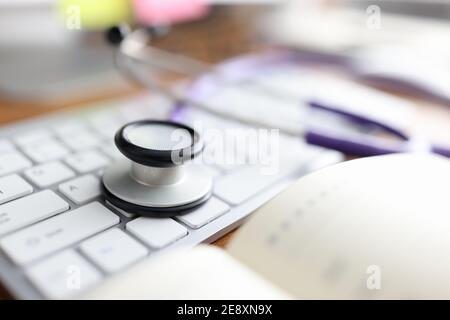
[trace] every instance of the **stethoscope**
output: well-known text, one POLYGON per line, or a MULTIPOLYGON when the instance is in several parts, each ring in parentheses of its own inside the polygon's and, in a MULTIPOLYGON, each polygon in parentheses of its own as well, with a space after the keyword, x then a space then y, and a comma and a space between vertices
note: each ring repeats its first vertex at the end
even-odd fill
POLYGON ((199 133, 190 127, 182 124, 168 121, 143 120, 130 123, 121 128, 115 135, 115 143, 120 152, 127 158, 114 162, 103 174, 102 183, 104 196, 111 204, 123 210, 145 216, 160 217, 171 217, 194 209, 208 200, 212 193, 213 181, 211 173, 203 165, 190 165, 190 160, 200 155, 204 148, 204 143, 199 133))
MULTIPOLYGON (((143 120, 127 124, 118 131, 115 137, 116 147, 127 158, 116 162, 106 169, 102 180, 103 190, 107 201, 123 210, 145 216, 158 217, 170 217, 187 213, 206 202, 211 195, 213 187, 213 177, 202 165, 190 165, 191 160, 203 152, 204 144, 199 133, 188 125, 173 121, 163 121, 143 120), (179 139, 174 144, 174 135, 179 139)), ((212 67, 199 61, 176 54, 157 49, 147 45, 155 34, 144 28, 131 32, 117 28, 111 31, 110 38, 120 43, 116 56, 117 66, 126 76, 142 85, 160 91, 173 100, 177 107, 172 115, 172 120, 177 120, 181 109, 188 107, 200 110, 216 116, 227 118, 250 126, 267 127, 263 119, 247 118, 228 113, 225 109, 213 108, 202 102, 202 93, 212 88, 234 83, 254 71, 272 65, 295 62, 297 56, 292 52, 281 51, 234 60, 217 67, 212 67), (168 89, 147 75, 145 65, 155 68, 192 76, 197 79, 188 92, 168 89)), ((316 128, 279 128, 282 132, 291 136, 303 137, 307 143, 359 156, 368 156, 404 152, 426 151, 450 157, 450 149, 425 143, 421 140, 413 138, 394 126, 376 120, 315 101, 310 101, 309 105, 312 110, 318 110, 332 114, 354 124, 386 133, 397 138, 396 142, 365 134, 343 134, 330 130, 323 130, 316 128)), ((256 84, 263 90, 282 99, 286 98, 283 94, 263 84, 256 84)))

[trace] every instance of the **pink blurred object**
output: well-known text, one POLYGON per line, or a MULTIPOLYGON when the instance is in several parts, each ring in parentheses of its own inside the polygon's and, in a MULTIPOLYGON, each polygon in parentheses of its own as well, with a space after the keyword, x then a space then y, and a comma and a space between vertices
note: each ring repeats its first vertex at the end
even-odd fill
POLYGON ((134 14, 137 22, 147 25, 170 24, 199 19, 204 16, 209 12, 209 6, 205 0, 133 0, 134 10, 134 14))

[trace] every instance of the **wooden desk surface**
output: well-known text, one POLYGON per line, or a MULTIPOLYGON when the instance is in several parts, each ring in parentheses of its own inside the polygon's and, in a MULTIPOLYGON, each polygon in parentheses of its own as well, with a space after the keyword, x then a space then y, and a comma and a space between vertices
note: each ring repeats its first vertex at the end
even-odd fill
MULTIPOLYGON (((259 13, 259 9, 245 8, 237 12, 232 9, 227 9, 214 13, 211 19, 204 24, 190 24, 174 32, 166 38, 159 41, 157 45, 173 51, 184 52, 201 59, 212 62, 217 62, 236 54, 257 50, 264 47, 264 42, 256 38, 247 24, 242 24, 242 17, 254 16, 259 13), (189 45, 181 48, 180 43, 189 45), (186 39, 196 39, 191 42, 186 39), (222 36, 217 37, 218 33, 222 36)), ((123 88, 125 89, 112 92, 102 92, 88 98, 84 97, 73 101, 60 102, 56 105, 46 103, 9 101, 0 95, 0 124, 8 123, 17 120, 28 118, 61 109, 74 108, 80 103, 91 102, 108 98, 134 94, 141 90, 134 88, 123 88)), ((414 130, 438 142, 450 144, 450 106, 444 107, 436 103, 425 102, 414 98, 414 102, 419 105, 419 111, 413 123, 414 130)), ((213 244, 224 248, 232 237, 233 231, 213 244)), ((0 286, 0 299, 6 299, 12 297, 0 286)))

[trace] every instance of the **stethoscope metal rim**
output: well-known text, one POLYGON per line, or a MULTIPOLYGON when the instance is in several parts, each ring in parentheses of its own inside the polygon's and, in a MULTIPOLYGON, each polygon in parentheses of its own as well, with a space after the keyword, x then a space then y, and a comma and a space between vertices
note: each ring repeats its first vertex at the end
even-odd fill
POLYGON ((139 182, 132 176, 130 160, 124 159, 113 162, 104 172, 102 181, 107 190, 122 200, 144 206, 163 208, 167 208, 173 206, 181 206, 198 200, 211 191, 213 185, 210 171, 202 165, 191 164, 185 164, 187 167, 182 174, 181 179, 174 183, 152 185, 139 182))
POLYGON ((102 183, 102 192, 105 197, 106 201, 122 210, 144 216, 156 218, 169 218, 175 215, 179 216, 182 215, 187 214, 196 209, 206 202, 212 196, 212 192, 208 193, 203 197, 191 203, 184 205, 167 208, 143 206, 125 201, 113 195, 102 183))
POLYGON ((182 164, 180 163, 174 163, 173 154, 177 154, 177 155, 181 161, 187 161, 192 159, 201 153, 204 148, 204 144, 198 133, 190 127, 183 124, 171 121, 153 120, 149 120, 140 120, 128 123, 119 129, 114 138, 116 145, 120 152, 128 158, 135 162, 146 166, 163 167, 172 167, 182 164), (191 135, 192 143, 189 147, 175 150, 157 150, 141 147, 128 140, 125 133, 127 129, 132 126, 145 125, 154 125, 152 124, 166 125, 185 130, 191 135))
MULTIPOLYGON (((171 121, 149 120, 142 120, 129 123, 121 128, 115 136, 116 145, 126 158, 115 161, 105 171, 102 178, 102 189, 106 200, 116 207, 125 211, 151 217, 171 217, 184 214, 206 202, 211 197, 213 186, 212 173, 204 166, 190 163, 190 160, 202 152, 204 145, 199 133, 191 127, 171 121), (179 128, 186 130, 191 135, 190 146, 179 149, 165 149, 157 150, 143 147, 129 140, 125 134, 127 129, 137 125, 153 125, 168 126, 171 130, 179 128), (173 158, 173 152, 181 154, 181 161, 177 162, 173 158)), ((172 138, 171 133, 164 132, 163 136, 172 138)))

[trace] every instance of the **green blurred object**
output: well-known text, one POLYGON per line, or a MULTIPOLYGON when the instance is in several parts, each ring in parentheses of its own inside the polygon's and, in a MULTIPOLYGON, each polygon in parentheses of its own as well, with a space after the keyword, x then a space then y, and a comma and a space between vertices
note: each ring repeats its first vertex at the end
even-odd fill
POLYGON ((81 29, 94 30, 103 29, 123 23, 129 23, 133 21, 132 5, 130 0, 60 0, 59 5, 59 9, 66 22, 67 27, 73 29, 81 29))

